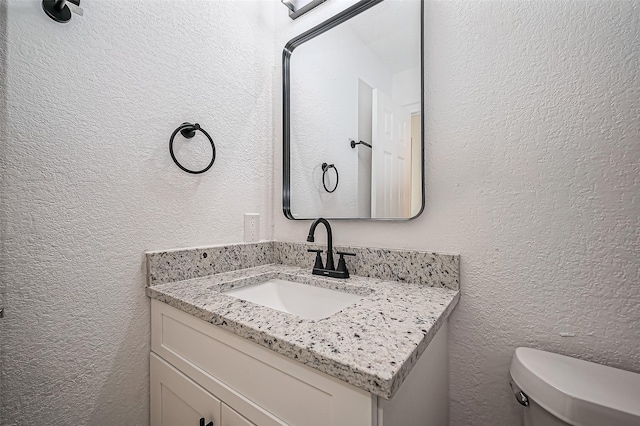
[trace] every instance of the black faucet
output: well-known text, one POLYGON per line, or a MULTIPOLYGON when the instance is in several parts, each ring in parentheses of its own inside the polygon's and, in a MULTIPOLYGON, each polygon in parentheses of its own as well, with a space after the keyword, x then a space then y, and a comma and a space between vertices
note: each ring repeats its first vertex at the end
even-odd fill
POLYGON ((332 230, 328 221, 323 218, 318 218, 311 225, 307 239, 308 242, 315 242, 314 235, 316 227, 320 223, 324 224, 327 231, 327 258, 326 267, 323 265, 321 256, 322 250, 318 249, 308 249, 309 252, 315 252, 316 254, 315 264, 312 271, 313 274, 327 276, 337 278, 348 278, 349 275, 344 258, 345 255, 350 256, 355 256, 355 253, 337 252, 340 256, 337 271, 334 265, 333 252, 332 230))
MULTIPOLYGON (((332 232, 331 227, 329 223, 326 219, 322 218, 318 218, 311 225, 307 239, 308 242, 315 242, 314 236, 315 230, 318 224, 320 223, 324 224, 327 231, 327 257, 326 270, 335 270, 334 264, 333 253, 332 232)), ((316 251, 319 257, 320 254, 321 253, 316 251)))

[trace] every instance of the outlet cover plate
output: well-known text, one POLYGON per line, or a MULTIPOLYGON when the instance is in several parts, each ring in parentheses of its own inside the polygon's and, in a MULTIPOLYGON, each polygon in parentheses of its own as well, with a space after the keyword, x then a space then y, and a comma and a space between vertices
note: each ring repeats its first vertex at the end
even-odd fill
POLYGON ((260 222, 258 213, 245 213, 244 218, 244 242, 255 242, 259 241, 259 224, 260 222))

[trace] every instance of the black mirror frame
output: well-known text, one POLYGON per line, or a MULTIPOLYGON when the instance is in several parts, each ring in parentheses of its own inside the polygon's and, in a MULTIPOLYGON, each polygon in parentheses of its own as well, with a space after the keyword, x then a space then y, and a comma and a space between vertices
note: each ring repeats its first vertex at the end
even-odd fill
MULTIPOLYGON (((291 208, 290 133, 290 58, 295 48, 380 3, 385 0, 362 0, 331 18, 290 40, 283 49, 282 62, 283 78, 282 82, 283 98, 283 180, 282 187, 283 209, 284 216, 290 220, 313 220, 313 218, 295 218, 291 212, 291 208)), ((426 190, 425 183, 425 115, 424 106, 425 102, 424 61, 424 1, 421 1, 420 31, 421 35, 420 45, 421 49, 420 61, 421 73, 421 151, 421 168, 422 204, 417 214, 409 218, 327 218, 331 220, 356 220, 379 221, 405 221, 414 219, 421 215, 425 207, 426 190)))

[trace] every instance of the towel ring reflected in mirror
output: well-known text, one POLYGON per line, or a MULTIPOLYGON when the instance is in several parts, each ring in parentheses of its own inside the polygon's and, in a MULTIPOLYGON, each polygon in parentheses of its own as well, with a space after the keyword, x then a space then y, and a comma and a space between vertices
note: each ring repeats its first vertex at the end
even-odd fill
POLYGON ((323 186, 326 192, 331 193, 332 193, 337 189, 339 181, 339 174, 337 169, 334 164, 323 163, 322 166, 323 173, 322 176, 322 180, 323 186), (336 180, 334 188, 330 190, 327 186, 326 181, 326 177, 329 170, 330 169, 334 169, 336 177, 336 180))

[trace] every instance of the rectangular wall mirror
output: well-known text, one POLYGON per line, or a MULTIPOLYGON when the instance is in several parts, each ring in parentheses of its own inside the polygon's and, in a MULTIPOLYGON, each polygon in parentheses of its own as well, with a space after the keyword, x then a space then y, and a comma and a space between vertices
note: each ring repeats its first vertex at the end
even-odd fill
POLYGON ((418 216, 424 208, 423 84, 423 2, 419 0, 365 0, 293 39, 286 45, 283 54, 283 122, 284 126, 283 211, 288 219, 311 219, 319 217, 343 219, 404 220, 418 216))

